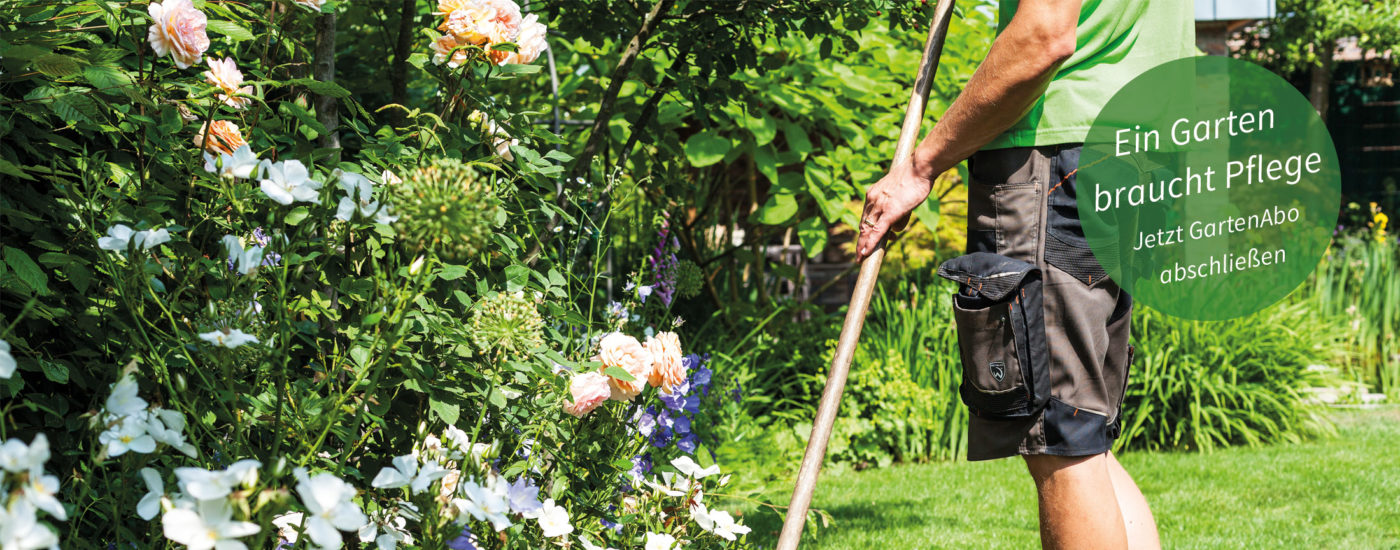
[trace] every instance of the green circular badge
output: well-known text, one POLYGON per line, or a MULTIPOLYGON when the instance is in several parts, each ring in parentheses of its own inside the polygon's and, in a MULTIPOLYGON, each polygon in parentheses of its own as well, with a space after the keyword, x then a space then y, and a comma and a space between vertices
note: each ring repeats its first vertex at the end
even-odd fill
POLYGON ((1329 245, 1339 213, 1340 179, 1336 151, 1324 123, 1297 89, 1273 73, 1246 61, 1214 56, 1175 60, 1146 71, 1117 92, 1096 118, 1082 151, 1075 187, 1078 210, 1089 246, 1110 277, 1142 303, 1180 318, 1218 320, 1244 316, 1270 306, 1294 290, 1316 266, 1329 245))

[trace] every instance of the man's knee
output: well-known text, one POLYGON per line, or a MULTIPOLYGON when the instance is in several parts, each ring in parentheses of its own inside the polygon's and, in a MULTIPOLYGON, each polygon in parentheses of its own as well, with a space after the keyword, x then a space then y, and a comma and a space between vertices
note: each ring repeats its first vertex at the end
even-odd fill
POLYGON ((1093 478, 1106 475, 1106 453, 1102 453, 1094 455, 1069 457, 1065 456, 1045 455, 1023 455, 1029 472, 1037 483, 1040 484, 1050 479, 1093 478))

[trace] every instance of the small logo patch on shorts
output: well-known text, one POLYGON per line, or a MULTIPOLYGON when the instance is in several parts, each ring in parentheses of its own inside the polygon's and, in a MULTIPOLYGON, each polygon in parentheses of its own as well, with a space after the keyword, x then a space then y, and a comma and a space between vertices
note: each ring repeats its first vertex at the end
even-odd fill
POLYGON ((1005 363, 1001 361, 993 361, 989 363, 990 371, 994 379, 998 382, 1003 381, 1005 374, 1005 363))

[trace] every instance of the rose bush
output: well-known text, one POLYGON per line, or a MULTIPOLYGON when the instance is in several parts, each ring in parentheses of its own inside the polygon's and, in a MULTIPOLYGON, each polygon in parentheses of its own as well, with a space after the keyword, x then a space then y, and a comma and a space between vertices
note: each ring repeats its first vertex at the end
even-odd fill
POLYGON ((625 299, 608 304, 598 221, 563 212, 554 189, 570 156, 549 147, 558 137, 532 127, 522 107, 492 91, 532 85, 520 78, 546 49, 546 24, 510 0, 443 0, 433 18, 442 35, 422 44, 422 75, 439 92, 421 102, 393 106, 401 122, 386 125, 319 69, 332 3, 165 2, 44 4, 16 8, 20 19, 0 25, 0 172, 5 175, 0 377, 0 546, 8 548, 397 548, 705 548, 743 546, 748 529, 723 510, 727 479, 702 447, 708 405, 724 398, 701 350, 687 349, 670 306, 679 284, 676 262, 639 261, 625 299), (539 228, 557 216, 572 224, 544 248, 539 228))

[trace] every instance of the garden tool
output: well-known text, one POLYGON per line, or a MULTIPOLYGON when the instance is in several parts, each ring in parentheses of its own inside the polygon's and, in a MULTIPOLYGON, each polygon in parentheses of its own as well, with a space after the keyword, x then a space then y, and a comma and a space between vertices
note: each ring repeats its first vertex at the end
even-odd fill
MULTIPOLYGON (((827 381, 819 405, 777 546, 777 550, 793 550, 797 548, 844 389, 850 365, 877 280, 878 272, 885 254, 885 245, 883 241, 862 263, 835 352, 830 364, 827 381)), ((920 126, 952 14, 954 0, 939 0, 934 11, 934 16, 896 147, 894 163, 901 162, 910 156, 918 140, 920 126)))

